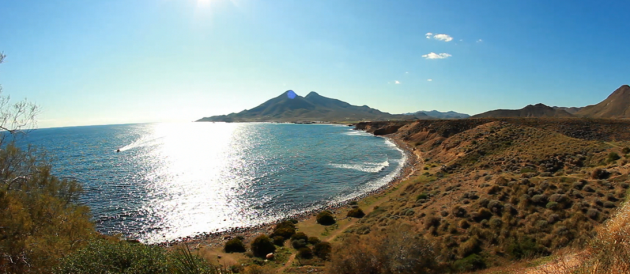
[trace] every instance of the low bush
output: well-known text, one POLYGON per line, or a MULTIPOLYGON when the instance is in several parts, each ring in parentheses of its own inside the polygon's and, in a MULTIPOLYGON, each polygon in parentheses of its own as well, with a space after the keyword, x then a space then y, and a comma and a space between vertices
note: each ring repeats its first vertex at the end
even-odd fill
POLYGON ((461 272, 465 272, 482 269, 486 268, 486 264, 485 261, 480 255, 476 254, 472 254, 462 259, 458 260, 453 263, 453 267, 456 271, 461 272))
POLYGON ((297 233, 292 236, 291 235, 291 240, 299 240, 301 239, 305 241, 308 241, 308 236, 303 232, 297 232, 297 233))
POLYGON ((283 246, 284 244, 285 238, 282 236, 274 236, 273 239, 274 244, 278 246, 283 246))
POLYGON ((552 209, 553 210, 558 209, 558 203, 556 202, 549 202, 546 204, 546 208, 548 209, 552 209))
POLYGON ((326 210, 321 212, 316 216, 316 222, 322 225, 331 225, 335 223, 336 222, 334 217, 330 211, 326 210))
POLYGON ((308 247, 300 247, 298 251, 298 256, 305 259, 310 259, 313 257, 313 253, 311 249, 308 247))
POLYGON ((291 241, 291 246, 292 244, 293 248, 298 250, 303 247, 306 247, 307 245, 307 241, 303 239, 296 239, 291 241))
POLYGON ((134 244, 123 241, 114 242, 105 240, 96 240, 91 242, 85 247, 70 255, 63 258, 56 272, 59 273, 169 273, 167 261, 167 256, 163 248, 155 246, 149 246, 141 244, 134 244))
POLYGON ((419 237, 417 232, 412 227, 404 225, 392 225, 385 231, 371 234, 366 238, 362 238, 351 235, 345 238, 342 243, 334 248, 331 257, 331 261, 328 265, 327 273, 397 273, 401 274, 422 273, 429 273, 437 269, 436 255, 432 246, 426 239, 419 237))
POLYGON ((263 234, 261 235, 260 235, 252 241, 251 245, 251 249, 254 255, 254 256, 264 258, 267 254, 272 253, 274 252, 276 248, 274 244, 269 238, 269 237, 263 234))
POLYGON ((614 152, 610 152, 607 158, 607 162, 610 163, 611 163, 621 158, 618 154, 614 152))
POLYGON ((291 237, 296 232, 295 229, 295 224, 291 221, 293 220, 286 220, 276 224, 276 225, 272 234, 272 236, 281 236, 285 239, 287 239, 291 237))
POLYGON ((427 199, 428 197, 429 196, 425 193, 423 193, 419 194, 416 198, 416 200, 427 199))
POLYGON ((518 239, 512 238, 507 244, 506 252, 514 258, 519 259, 536 256, 543 255, 548 255, 548 253, 543 247, 539 245, 532 239, 528 237, 523 237, 518 239))
POLYGON ((347 217, 361 218, 365 216, 365 213, 361 210, 363 209, 358 208, 354 208, 349 211, 348 210, 347 217))
POLYGON ((232 239, 225 243, 224 250, 226 253, 241 253, 246 251, 246 249, 240 238, 235 238, 233 239, 232 239))
POLYGON ((321 242, 319 238, 315 237, 309 237, 308 239, 308 243, 314 245, 321 242))
POLYGON ((318 257, 324 260, 329 260, 332 249, 332 247, 330 243, 326 242, 319 242, 313 246, 313 253, 318 257))

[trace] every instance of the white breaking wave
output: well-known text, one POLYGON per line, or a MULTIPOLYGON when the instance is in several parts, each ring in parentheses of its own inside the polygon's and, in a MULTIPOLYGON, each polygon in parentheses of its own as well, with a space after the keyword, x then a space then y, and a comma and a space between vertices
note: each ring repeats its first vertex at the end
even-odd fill
POLYGON ((350 130, 341 134, 344 134, 342 135, 357 136, 363 136, 371 137, 375 136, 371 134, 363 131, 354 130, 350 130))
POLYGON ((365 172, 371 173, 375 173, 379 172, 383 170, 390 165, 388 160, 385 161, 381 163, 373 163, 351 164, 330 164, 330 166, 337 168, 350 169, 365 172))

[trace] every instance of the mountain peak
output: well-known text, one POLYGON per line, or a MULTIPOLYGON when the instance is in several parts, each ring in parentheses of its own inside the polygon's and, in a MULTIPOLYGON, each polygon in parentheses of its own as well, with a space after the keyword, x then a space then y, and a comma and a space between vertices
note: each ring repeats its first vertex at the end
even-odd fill
POLYGON ((315 97, 322 96, 320 95, 316 92, 315 91, 311 91, 310 94, 309 92, 305 98, 314 97, 315 97))
POLYGON ((359 107, 340 100, 322 96, 312 90, 306 97, 298 96, 293 90, 287 90, 277 97, 270 99, 263 103, 251 109, 227 115, 222 115, 203 118, 197 121, 251 122, 262 122, 273 121, 277 122, 298 121, 343 121, 390 120, 413 119, 413 117, 404 115, 394 115, 367 107, 359 107))

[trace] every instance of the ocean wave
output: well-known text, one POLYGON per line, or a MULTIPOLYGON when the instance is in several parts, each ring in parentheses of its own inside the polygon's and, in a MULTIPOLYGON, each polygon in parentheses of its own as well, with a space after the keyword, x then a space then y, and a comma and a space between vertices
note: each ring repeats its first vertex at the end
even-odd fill
POLYGON ((378 163, 372 163, 350 164, 331 164, 329 165, 336 168, 349 169, 371 173, 377 173, 383 170, 387 167, 389 166, 389 162, 390 161, 386 160, 384 162, 378 163))
POLYGON ((361 131, 353 130, 349 130, 346 132, 340 134, 352 136, 366 136, 371 137, 374 135, 361 131))

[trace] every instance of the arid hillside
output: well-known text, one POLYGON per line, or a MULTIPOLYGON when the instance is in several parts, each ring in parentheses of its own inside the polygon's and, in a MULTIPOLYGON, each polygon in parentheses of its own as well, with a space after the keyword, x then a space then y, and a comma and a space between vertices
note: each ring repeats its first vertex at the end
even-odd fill
POLYGON ((626 85, 623 85, 616 90, 607 98, 603 101, 595 105, 586 106, 574 115, 590 118, 630 118, 630 86, 626 85))
POLYGON ((347 231, 368 240, 375 233, 388 230, 390 226, 402 223, 411 224, 415 232, 431 243, 438 258, 440 269, 451 271, 467 271, 506 263, 511 260, 534 256, 547 255, 563 247, 585 245, 594 235, 594 229, 607 220, 626 198, 629 184, 630 121, 618 120, 571 119, 479 119, 401 122, 395 123, 361 123, 356 128, 384 134, 407 141, 424 166, 399 196, 384 203, 347 231))

